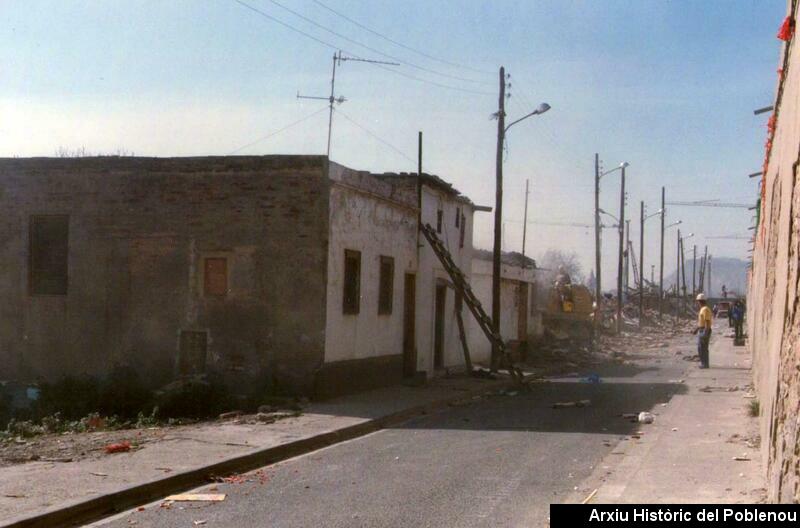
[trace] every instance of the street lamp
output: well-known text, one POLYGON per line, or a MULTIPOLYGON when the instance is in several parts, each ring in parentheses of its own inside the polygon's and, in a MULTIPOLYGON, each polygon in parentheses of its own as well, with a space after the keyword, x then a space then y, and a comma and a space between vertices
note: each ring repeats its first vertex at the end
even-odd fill
POLYGON ((498 339, 501 339, 500 326, 500 290, 502 219, 502 207, 503 191, 502 186, 503 176, 502 171, 503 151, 505 136, 510 127, 532 116, 543 114, 551 108, 548 103, 541 103, 536 109, 520 118, 505 126, 505 91, 506 83, 505 68, 501 67, 499 73, 499 81, 500 85, 497 116, 498 122, 496 160, 496 195, 494 225, 493 263, 492 284, 492 329, 495 337, 492 344, 491 371, 497 371, 499 364, 499 354, 498 339))
POLYGON ((597 272, 596 295, 598 304, 602 290, 599 278, 601 277, 600 234, 600 216, 601 210, 599 206, 599 184, 601 178, 618 170, 621 172, 620 207, 620 214, 619 218, 614 217, 608 213, 604 212, 603 213, 613 217, 617 222, 619 235, 617 291, 617 319, 616 330, 619 334, 621 330, 622 300, 622 281, 624 222, 625 182, 625 170, 630 164, 626 161, 621 163, 616 167, 602 173, 599 170, 599 160, 596 154, 595 201, 595 229, 596 251, 596 268, 597 272))

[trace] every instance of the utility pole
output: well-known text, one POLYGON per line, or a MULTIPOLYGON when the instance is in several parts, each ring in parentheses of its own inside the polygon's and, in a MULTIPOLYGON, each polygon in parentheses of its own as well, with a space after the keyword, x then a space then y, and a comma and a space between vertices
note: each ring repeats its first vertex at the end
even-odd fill
POLYGON ((675 310, 676 324, 679 318, 680 298, 680 289, 679 284, 681 263, 680 256, 680 243, 681 239, 680 230, 679 228, 677 232, 676 249, 676 264, 675 287, 675 299, 676 303, 675 310))
POLYGON ((421 176, 422 172, 422 167, 423 145, 423 132, 419 130, 418 135, 418 176, 421 176))
POLYGON ((619 238, 618 261, 617 294, 617 324, 616 326, 617 334, 621 333, 623 293, 623 253, 624 233, 625 217, 624 219, 625 205, 625 166, 623 165, 621 169, 620 209, 619 222, 619 238))
POLYGON ((526 230, 527 226, 529 189, 529 181, 527 178, 526 181, 525 197, 524 214, 523 230, 522 251, 522 264, 521 266, 524 270, 526 263, 525 259, 526 251, 526 230))
POLYGON ((663 288, 664 258, 664 245, 665 223, 665 215, 666 211, 665 206, 665 187, 662 186, 661 201, 661 206, 660 225, 661 229, 660 248, 660 263, 659 286, 659 319, 663 319, 663 299, 664 295, 663 288))
POLYGON ((692 298, 694 299, 697 293, 696 274, 695 270, 696 266, 696 261, 697 257, 696 252, 697 248, 696 244, 693 244, 693 248, 692 271, 692 298))
POLYGON ((640 247, 639 264, 640 268, 639 293, 639 322, 640 330, 643 326, 644 316, 644 286, 645 278, 644 280, 645 267, 643 251, 644 251, 644 235, 645 213, 645 208, 644 201, 640 201, 640 247))
MULTIPOLYGON (((601 235, 599 205, 599 184, 600 180, 599 159, 599 154, 595 153, 595 174, 594 178, 595 188, 595 276, 596 281, 595 288, 595 297, 598 308, 600 307, 602 291, 601 284, 601 241, 600 237, 601 235)), ((595 322, 597 323, 598 317, 595 317, 595 322)))
POLYGON ((629 289, 630 289, 630 277, 631 257, 630 250, 631 246, 630 239, 630 220, 626 220, 626 242, 625 263, 624 286, 624 299, 627 301, 629 289))
POLYGON ((681 238, 680 245, 681 271, 682 293, 685 303, 686 295, 686 280, 685 269, 684 246, 684 242, 681 238))
POLYGON ((708 289, 709 293, 708 294, 709 298, 711 297, 713 293, 712 278, 712 255, 708 255, 708 289))
POLYGON ((651 284, 655 284, 654 278, 654 274, 655 266, 654 264, 651 264, 651 284))
MULTIPOLYGON (((505 90, 506 84, 505 69, 501 66, 499 73, 498 123, 497 136, 496 163, 496 188, 493 255, 492 296, 492 318, 493 330, 497 337, 500 337, 500 296, 501 290, 500 286, 501 260, 502 214, 503 186, 502 162, 505 128, 505 90)), ((498 371, 500 350, 495 339, 492 346, 491 371, 498 371)))

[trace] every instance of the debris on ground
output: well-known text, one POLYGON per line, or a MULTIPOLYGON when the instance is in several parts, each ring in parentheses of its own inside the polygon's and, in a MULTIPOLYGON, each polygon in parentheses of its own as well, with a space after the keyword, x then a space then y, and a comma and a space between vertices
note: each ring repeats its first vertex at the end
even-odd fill
POLYGON ((552 406, 553 409, 570 408, 578 408, 587 407, 591 405, 591 400, 581 400, 569 402, 562 402, 554 403, 552 406))
POLYGON ((177 494, 168 496, 164 499, 165 501, 180 502, 215 502, 224 501, 226 497, 226 494, 198 494, 186 493, 184 494, 177 494))
POLYGON ((106 453, 110 454, 114 453, 127 452, 131 450, 131 443, 128 441, 122 441, 124 442, 114 443, 106 445, 104 449, 106 453))
POLYGON ((639 423, 650 424, 651 424, 655 421, 655 417, 652 413, 643 411, 638 414, 638 418, 637 419, 639 423))

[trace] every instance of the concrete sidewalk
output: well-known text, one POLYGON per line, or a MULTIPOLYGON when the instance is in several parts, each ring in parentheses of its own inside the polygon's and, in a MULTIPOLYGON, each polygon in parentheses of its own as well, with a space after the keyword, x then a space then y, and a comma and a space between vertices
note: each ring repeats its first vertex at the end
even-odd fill
MULTIPOLYGON (((508 386, 508 378, 489 380, 461 377, 437 380, 426 387, 395 386, 309 405, 300 416, 284 419, 271 424, 237 424, 233 422, 213 422, 163 429, 164 435, 158 441, 147 443, 135 451, 66 463, 35 462, 0 468, 0 526, 61 526, 111 513, 162 497, 175 491, 203 484, 209 476, 244 471, 368 433, 418 414, 508 386)), ((131 430, 131 440, 135 439, 136 430, 131 430)))
MULTIPOLYGON (((579 502, 597 489, 592 503, 749 503, 763 501, 765 485, 760 461, 757 420, 748 414, 751 377, 750 356, 745 347, 734 347, 725 321, 715 323, 710 353, 711 369, 699 369, 699 362, 690 363, 683 381, 688 390, 655 408, 656 419, 652 425, 640 424, 641 438, 630 437, 620 442, 571 497, 569 502, 579 502)), ((676 342, 678 349, 689 353, 695 347, 694 339, 689 336, 676 342)))

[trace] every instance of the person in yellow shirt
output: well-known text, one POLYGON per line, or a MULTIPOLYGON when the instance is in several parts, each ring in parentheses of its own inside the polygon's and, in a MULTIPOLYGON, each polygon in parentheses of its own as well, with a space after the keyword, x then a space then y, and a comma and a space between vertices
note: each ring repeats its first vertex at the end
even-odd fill
POLYGON ((694 329, 693 334, 698 334, 698 353, 701 365, 700 368, 709 368, 709 345, 712 329, 713 314, 711 310, 707 305, 706 296, 702 293, 697 295, 696 300, 699 310, 697 327, 694 329))

